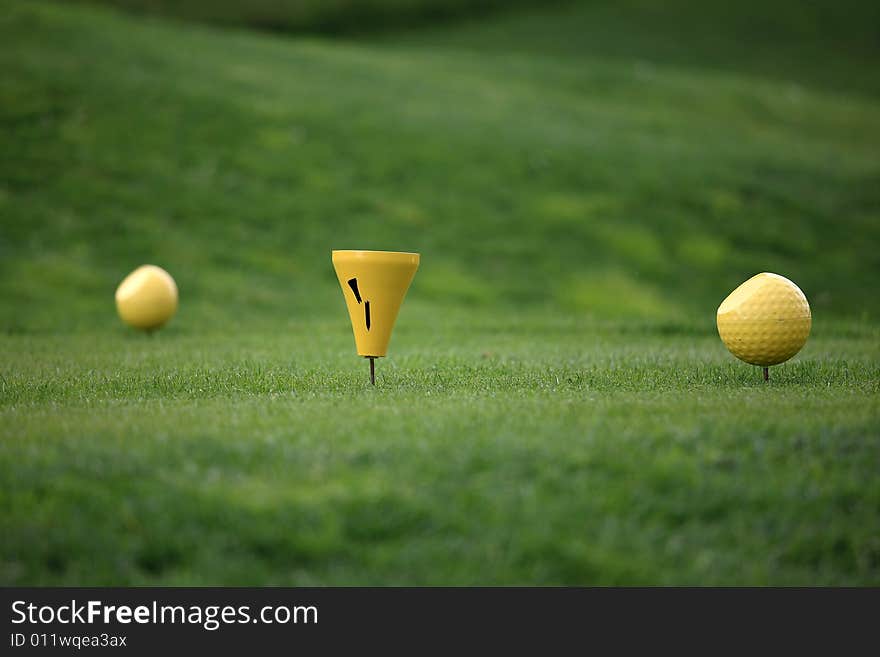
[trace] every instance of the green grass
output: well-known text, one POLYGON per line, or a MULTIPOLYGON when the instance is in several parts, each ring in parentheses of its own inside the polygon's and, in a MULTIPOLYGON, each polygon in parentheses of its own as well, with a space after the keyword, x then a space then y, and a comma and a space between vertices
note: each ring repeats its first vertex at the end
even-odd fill
POLYGON ((104 3, 144 15, 162 15, 184 20, 203 21, 222 25, 249 26, 276 31, 350 33, 428 23, 482 13, 501 7, 524 3, 528 0, 246 0, 75 0, 92 4, 104 3))
POLYGON ((0 1, 0 479, 0 583, 29 584, 880 584, 880 162, 880 86, 868 4, 832 18, 814 8, 789 21, 790 7, 766 8, 769 37, 744 47, 753 14, 672 2, 663 17, 597 3, 492 17, 426 31, 347 39, 291 37, 134 18, 102 8, 0 1), (714 333, 714 310, 740 281, 764 269, 794 278, 810 298, 816 322, 807 347, 763 384, 757 370, 732 359, 714 333), (328 254, 332 247, 419 250, 422 261, 375 389, 368 387, 366 362, 357 358, 328 254), (125 274, 144 261, 165 266, 180 284, 182 310, 168 328, 150 337, 126 331, 113 314, 112 291, 125 274))
MULTIPOLYGON (((421 251, 420 299, 438 308, 546 307, 551 312, 671 320, 699 318, 711 326, 713 310, 728 291, 759 270, 775 271, 798 281, 820 316, 878 317, 880 255, 880 104, 871 98, 715 70, 657 66, 652 69, 600 56, 477 56, 467 48, 273 37, 129 19, 106 12, 6 1, 2 19, 0 110, 6 129, 0 134, 3 234, 0 256, 0 327, 17 332, 58 327, 57 294, 63 294, 64 328, 103 329, 111 290, 137 263, 155 261, 175 274, 186 301, 180 321, 186 326, 241 325, 337 313, 339 292, 328 264, 330 249, 354 247, 421 251)), ((862 62, 865 79, 877 74, 872 60, 862 62)))
POLYGON ((803 358, 774 370, 771 384, 761 384, 757 370, 733 362, 714 337, 622 331, 618 327, 532 321, 516 327, 487 323, 466 331, 455 325, 441 330, 402 319, 393 359, 380 361, 378 388, 366 385, 366 364, 350 354, 348 328, 342 323, 289 325, 275 333, 241 336, 129 335, 8 338, 3 344, 4 375, 3 436, 3 581, 19 583, 248 584, 732 584, 877 583, 880 578, 878 396, 878 333, 817 337, 803 358), (432 333, 431 352, 421 343, 432 333))

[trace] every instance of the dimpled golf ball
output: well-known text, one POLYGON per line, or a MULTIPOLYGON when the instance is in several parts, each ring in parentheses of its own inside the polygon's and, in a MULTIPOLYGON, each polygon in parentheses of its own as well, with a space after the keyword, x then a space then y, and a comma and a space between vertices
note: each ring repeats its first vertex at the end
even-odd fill
POLYGON ((805 295, 797 285, 783 276, 764 272, 756 275, 737 287, 721 304, 717 312, 717 328, 722 341, 733 355, 748 363, 764 367, 781 363, 792 357, 804 346, 811 329, 811 311, 805 295))
POLYGON ((176 312, 178 305, 178 291, 175 281, 167 271, 155 265, 143 265, 132 272, 124 279, 116 290, 115 297, 118 314, 123 321, 133 327, 145 330, 154 330, 164 325, 176 312))

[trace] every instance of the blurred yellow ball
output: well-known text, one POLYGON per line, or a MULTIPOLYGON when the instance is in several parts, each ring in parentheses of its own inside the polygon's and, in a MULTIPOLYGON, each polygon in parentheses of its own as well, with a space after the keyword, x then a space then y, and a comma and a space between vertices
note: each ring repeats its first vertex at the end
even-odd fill
POLYGON ((760 273, 740 285, 722 302, 717 312, 717 328, 722 341, 733 355, 748 363, 765 367, 784 362, 793 356, 804 346, 811 329, 811 311, 806 297, 797 285, 785 277, 771 273, 760 273))
POLYGON ((124 279, 116 290, 115 298, 118 314, 123 321, 133 327, 146 330, 158 329, 174 316, 178 307, 178 291, 175 281, 167 271, 155 265, 144 265, 137 268, 124 279))

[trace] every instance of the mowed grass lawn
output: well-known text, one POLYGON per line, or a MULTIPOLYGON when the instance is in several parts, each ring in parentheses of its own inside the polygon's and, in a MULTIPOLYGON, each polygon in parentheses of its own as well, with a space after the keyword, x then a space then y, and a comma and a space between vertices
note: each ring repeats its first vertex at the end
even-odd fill
POLYGON ((832 20, 786 32, 788 7, 763 45, 772 67, 740 54, 749 20, 669 4, 685 24, 667 17, 651 30, 602 4, 493 16, 420 33, 341 39, 272 35, 129 16, 86 6, 0 1, 0 362, 0 583, 92 585, 599 584, 880 584, 880 115, 876 55, 857 12, 851 14, 853 40, 832 20), (759 370, 734 360, 714 334, 714 309, 734 286, 763 269, 788 275, 802 286, 814 306, 814 332, 803 351, 762 383, 759 370), (331 247, 419 250, 423 258, 374 389, 358 356, 328 255, 331 247), (126 330, 115 316, 111 293, 124 275, 144 261, 166 266, 181 286, 181 310, 169 327, 151 337, 126 330), (735 30, 723 38, 681 39, 682 25, 735 30))
POLYGON ((0 470, 3 475, 3 580, 8 583, 249 584, 860 584, 877 581, 880 574, 878 398, 878 333, 817 336, 802 359, 775 369, 770 385, 761 383, 758 369, 733 362, 716 338, 534 320, 523 324, 456 325, 438 333, 432 326, 402 319, 393 358, 379 361, 378 386, 368 386, 366 362, 353 356, 345 317, 327 325, 293 324, 270 334, 206 335, 8 337, 1 343, 5 377, 0 470))

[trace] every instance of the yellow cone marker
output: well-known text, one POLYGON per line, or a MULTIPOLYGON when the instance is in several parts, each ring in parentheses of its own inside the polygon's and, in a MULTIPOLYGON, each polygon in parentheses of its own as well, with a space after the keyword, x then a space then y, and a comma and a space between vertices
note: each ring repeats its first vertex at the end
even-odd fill
POLYGON ((785 277, 771 273, 760 273, 740 285, 722 302, 717 312, 717 326, 720 337, 731 353, 745 362, 763 367, 764 381, 769 379, 769 366, 784 362, 796 354, 805 344, 811 329, 811 311, 806 297, 797 285, 785 277))
POLYGON ((417 253, 347 250, 333 250, 332 260, 349 312, 358 354, 370 359, 371 383, 375 384, 374 358, 386 356, 393 327, 403 300, 419 265, 420 257, 417 253))
POLYGON ((152 330, 161 327, 176 313, 178 306, 178 290, 174 280, 166 270, 153 265, 143 265, 132 272, 124 279, 116 290, 115 297, 118 314, 123 321, 133 327, 146 330, 152 330))

